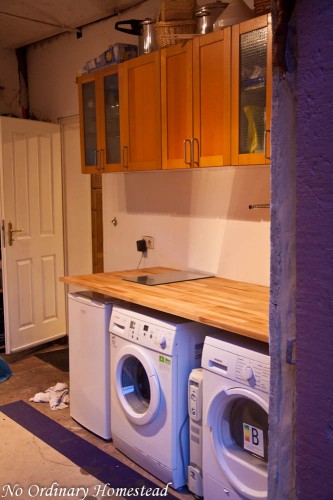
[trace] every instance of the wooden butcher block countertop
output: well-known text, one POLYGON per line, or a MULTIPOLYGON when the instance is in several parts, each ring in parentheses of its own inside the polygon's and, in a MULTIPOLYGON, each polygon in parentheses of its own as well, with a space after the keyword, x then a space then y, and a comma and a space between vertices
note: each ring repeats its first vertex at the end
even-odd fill
POLYGON ((268 342, 269 287, 257 285, 221 278, 212 277, 195 280, 151 286, 122 280, 126 277, 132 277, 173 272, 174 269, 157 267, 149 268, 59 278, 63 283, 79 286, 120 299, 209 325, 248 337, 268 342))

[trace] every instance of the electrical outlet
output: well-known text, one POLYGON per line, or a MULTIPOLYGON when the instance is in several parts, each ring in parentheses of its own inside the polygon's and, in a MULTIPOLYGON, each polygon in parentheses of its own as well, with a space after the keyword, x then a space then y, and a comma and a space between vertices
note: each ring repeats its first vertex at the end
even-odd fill
POLYGON ((151 236, 143 236, 142 239, 144 239, 146 242, 147 248, 150 249, 154 249, 154 238, 151 236))

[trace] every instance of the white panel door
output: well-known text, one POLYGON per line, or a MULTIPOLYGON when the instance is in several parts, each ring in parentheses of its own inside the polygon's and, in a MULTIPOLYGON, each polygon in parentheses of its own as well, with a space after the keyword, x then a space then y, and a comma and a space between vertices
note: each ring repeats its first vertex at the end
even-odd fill
POLYGON ((1 213, 2 225, 1 238, 5 324, 6 352, 17 351, 53 340, 66 334, 64 285, 58 279, 64 272, 61 160, 60 126, 43 122, 10 118, 0 118, 0 157, 1 213), (14 241, 10 243, 10 222, 14 230, 12 234, 14 241))

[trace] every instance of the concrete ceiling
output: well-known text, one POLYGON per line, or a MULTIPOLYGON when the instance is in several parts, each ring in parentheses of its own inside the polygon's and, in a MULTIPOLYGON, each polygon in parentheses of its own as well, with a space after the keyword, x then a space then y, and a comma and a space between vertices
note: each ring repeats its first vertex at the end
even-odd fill
POLYGON ((74 31, 83 26, 125 11, 136 5, 143 4, 146 0, 0 0, 0 48, 5 49, 14 49, 69 31, 74 31))

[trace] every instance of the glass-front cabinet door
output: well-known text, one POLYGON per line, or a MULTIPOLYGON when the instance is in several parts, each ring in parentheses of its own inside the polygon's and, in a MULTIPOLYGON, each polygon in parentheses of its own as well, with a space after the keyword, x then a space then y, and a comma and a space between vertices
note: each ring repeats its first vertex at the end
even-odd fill
POLYGON ((120 124, 118 70, 117 66, 111 66, 106 69, 85 75, 78 79, 80 122, 82 173, 96 173, 118 171, 125 170, 121 164, 120 145, 120 124))
POLYGON ((232 27, 232 164, 261 164, 270 163, 270 133, 272 78, 271 71, 271 18, 269 14, 250 21, 244 22, 232 27))
POLYGON ((80 142, 83 147, 83 156, 85 165, 92 167, 97 165, 97 132, 96 109, 96 94, 95 81, 94 80, 86 82, 82 86, 82 97, 83 113, 80 113, 83 119, 83 128, 84 140, 80 142))
POLYGON ((102 79, 102 87, 103 107, 101 111, 102 113, 102 128, 101 132, 102 136, 102 143, 105 149, 102 150, 102 160, 106 170, 111 171, 117 169, 121 162, 120 153, 120 125, 118 73, 116 71, 110 74, 105 74, 102 79))

